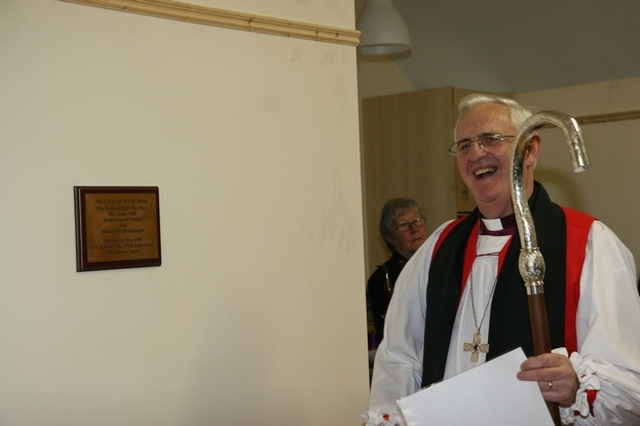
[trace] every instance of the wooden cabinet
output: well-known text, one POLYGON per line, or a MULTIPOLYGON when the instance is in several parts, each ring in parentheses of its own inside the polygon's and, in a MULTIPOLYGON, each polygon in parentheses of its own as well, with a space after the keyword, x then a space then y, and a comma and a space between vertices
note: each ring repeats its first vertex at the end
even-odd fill
POLYGON ((457 115, 457 104, 460 99, 473 91, 448 87, 362 99, 362 135, 363 189, 365 216, 366 271, 370 275, 378 264, 388 259, 389 255, 378 228, 379 216, 384 203, 390 198, 407 197, 416 199, 423 208, 427 217, 427 227, 430 232, 447 220, 455 218, 458 214, 470 211, 475 207, 474 200, 459 177, 454 158, 448 153, 448 148, 453 141, 453 129, 457 115))

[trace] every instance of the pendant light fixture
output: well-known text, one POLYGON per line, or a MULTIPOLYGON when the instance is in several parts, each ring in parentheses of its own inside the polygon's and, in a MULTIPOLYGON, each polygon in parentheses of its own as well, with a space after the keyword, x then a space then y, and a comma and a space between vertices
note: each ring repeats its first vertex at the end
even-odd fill
POLYGON ((406 24, 398 11, 393 4, 391 0, 367 0, 357 19, 356 24, 357 29, 361 32, 360 42, 357 50, 364 55, 385 55, 403 52, 411 49, 411 42, 409 32, 406 24))

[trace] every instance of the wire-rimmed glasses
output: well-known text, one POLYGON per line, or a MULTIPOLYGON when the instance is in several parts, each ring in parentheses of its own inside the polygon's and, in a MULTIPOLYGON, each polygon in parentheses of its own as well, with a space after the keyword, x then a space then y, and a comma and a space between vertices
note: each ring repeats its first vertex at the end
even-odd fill
POLYGON ((458 157, 467 155, 471 149, 472 142, 477 142, 480 147, 486 150, 497 146, 507 138, 513 138, 517 136, 513 135, 505 135, 498 133, 488 133, 477 137, 476 139, 464 139, 454 143, 448 149, 452 155, 458 157))
POLYGON ((419 228, 425 226, 427 220, 421 217, 418 217, 413 220, 409 222, 406 222, 402 223, 394 228, 394 230, 396 230, 400 232, 406 232, 410 230, 413 225, 417 228, 419 228))

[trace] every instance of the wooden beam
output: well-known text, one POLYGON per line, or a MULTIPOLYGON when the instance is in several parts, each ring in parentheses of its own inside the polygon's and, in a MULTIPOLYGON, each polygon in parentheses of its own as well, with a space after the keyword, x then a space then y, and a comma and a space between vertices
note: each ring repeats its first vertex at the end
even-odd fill
POLYGON ((620 112, 585 116, 579 117, 575 117, 576 121, 581 125, 586 124, 590 124, 608 122, 627 120, 636 119, 640 118, 640 110, 636 110, 632 111, 620 112))
POLYGON ((308 23, 249 14, 170 0, 61 0, 65 1, 141 14, 183 21, 187 22, 214 26, 289 37, 355 46, 359 45, 360 31, 349 29, 325 26, 308 23))
MULTIPOLYGON (((593 115, 577 117, 572 117, 577 121, 579 125, 593 124, 609 122, 621 121, 625 120, 638 119, 640 118, 640 110, 635 110, 631 111, 613 113, 609 113, 593 115)), ((540 127, 546 129, 551 128, 557 127, 551 124, 550 124, 546 124, 540 127)))

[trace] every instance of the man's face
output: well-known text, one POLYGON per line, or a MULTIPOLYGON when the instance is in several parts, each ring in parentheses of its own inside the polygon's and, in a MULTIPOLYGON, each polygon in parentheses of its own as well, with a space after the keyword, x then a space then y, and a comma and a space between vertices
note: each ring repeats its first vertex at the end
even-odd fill
MULTIPOLYGON (((463 180, 473 195, 480 210, 486 218, 492 218, 503 217, 513 212, 510 191, 510 162, 514 138, 508 138, 503 142, 491 148, 483 148, 476 142, 471 143, 471 147, 467 154, 457 157, 457 163, 459 171, 463 180)), ((456 142, 463 140, 477 140, 478 137, 486 134, 497 133, 505 135, 515 135, 517 131, 511 124, 508 107, 502 105, 490 103, 476 106, 466 113, 460 122, 456 130, 456 142)))

